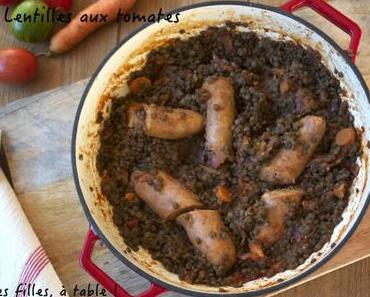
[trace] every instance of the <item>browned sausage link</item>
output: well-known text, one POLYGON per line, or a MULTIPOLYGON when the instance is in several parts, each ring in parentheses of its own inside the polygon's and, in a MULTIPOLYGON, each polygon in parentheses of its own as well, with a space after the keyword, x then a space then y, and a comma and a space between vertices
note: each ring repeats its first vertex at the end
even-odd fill
POLYGON ((262 196, 262 201, 264 202, 267 212, 267 223, 264 225, 258 228, 257 239, 261 242, 272 244, 279 240, 282 236, 284 232, 285 221, 288 216, 294 212, 294 211, 299 205, 304 194, 304 191, 301 189, 280 189, 267 192, 262 196))
POLYGON ((129 128, 142 127, 146 135, 153 137, 164 139, 171 139, 173 140, 188 137, 198 133, 204 128, 204 120, 202 115, 191 110, 176 108, 170 108, 153 105, 134 103, 129 106, 128 113, 128 118, 129 128), (142 119, 140 116, 139 111, 143 112, 142 119))
POLYGON ((148 204, 148 206, 162 218, 166 220, 171 220, 176 218, 180 214, 203 206, 196 195, 186 188, 176 180, 166 173, 162 171, 151 171, 151 172, 136 170, 131 174, 131 182, 137 195, 148 204))
POLYGON ((198 249, 215 268, 221 271, 226 271, 234 265, 236 261, 236 250, 233 242, 223 223, 221 216, 217 210, 195 210, 177 217, 177 222, 184 227, 190 240, 196 249, 198 249))
POLYGON ((211 78, 206 80, 201 89, 208 95, 207 102, 206 138, 206 144, 207 148, 211 153, 211 163, 213 167, 217 168, 228 159, 233 160, 232 137, 232 127, 235 115, 234 89, 231 81, 223 77, 218 77, 216 78, 211 78))
POLYGON ((260 178, 266 181, 277 184, 287 184, 294 183, 304 170, 305 166, 309 162, 317 147, 324 135, 326 130, 326 123, 323 118, 315 116, 307 116, 300 120, 299 139, 299 143, 292 149, 288 149, 284 148, 280 150, 270 163, 264 166, 261 171, 260 178))

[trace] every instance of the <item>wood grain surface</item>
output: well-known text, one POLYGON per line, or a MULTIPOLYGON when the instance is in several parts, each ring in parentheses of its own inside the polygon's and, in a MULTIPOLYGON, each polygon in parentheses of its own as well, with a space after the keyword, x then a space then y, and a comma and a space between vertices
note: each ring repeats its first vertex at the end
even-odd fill
MULTIPOLYGON (((63 282, 71 293, 75 285, 83 286, 94 281, 79 267, 77 260, 88 225, 79 203, 71 177, 69 145, 74 111, 78 103, 81 90, 86 82, 82 82, 72 87, 66 87, 55 92, 39 95, 19 101, 0 111, 0 127, 7 132, 5 141, 17 193, 25 211, 63 282)), ((89 38, 82 44, 66 55, 53 58, 40 58, 40 70, 38 79, 25 87, 0 87, 0 104, 5 104, 36 93, 73 82, 89 77, 101 60, 112 47, 131 30, 140 24, 110 24, 89 38)), ((277 296, 296 297, 309 297, 313 296, 364 297, 370 296, 370 259, 367 258, 356 263, 282 293, 277 296)), ((361 25, 364 33, 357 64, 369 85, 370 82, 370 6, 367 0, 346 1, 336 0, 329 2, 361 25)), ((332 260, 323 267, 321 272, 329 271, 353 260, 365 257, 370 248, 370 215, 368 211, 367 218, 361 226, 363 232, 356 232, 344 249, 332 260)), ((126 285, 131 292, 139 292, 147 283, 119 263, 104 246, 98 244, 94 257, 101 266, 126 285)), ((308 9, 302 9, 297 14, 312 22, 325 31, 343 47, 347 46, 349 38, 341 31, 308 9)), ((142 14, 154 13, 161 7, 165 10, 202 1, 184 0, 139 0, 134 10, 142 14)), ((46 45, 30 45, 18 42, 10 35, 2 17, 3 11, 0 11, 0 33, 1 47, 18 45, 30 48, 36 52, 46 50, 46 45)), ((278 0, 260 0, 255 2, 277 6, 285 1, 278 0)), ((76 11, 91 1, 83 0, 75 0, 76 11)))

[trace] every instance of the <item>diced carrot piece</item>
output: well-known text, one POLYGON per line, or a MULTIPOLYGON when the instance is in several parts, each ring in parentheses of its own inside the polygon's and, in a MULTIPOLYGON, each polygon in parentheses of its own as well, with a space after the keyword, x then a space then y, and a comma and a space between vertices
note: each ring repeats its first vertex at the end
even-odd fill
POLYGON ((263 252, 261 244, 257 243, 250 242, 249 245, 250 252, 255 255, 256 255, 256 257, 260 258, 260 259, 265 257, 264 252, 263 252))
POLYGON ((225 186, 221 185, 217 186, 215 193, 220 203, 230 203, 232 199, 232 197, 231 193, 225 186))
POLYGON ((240 256, 241 260, 245 260, 260 261, 264 259, 265 257, 265 255, 262 249, 262 247, 260 243, 249 242, 249 253, 247 253, 243 255, 240 256))
POLYGON ((130 192, 127 192, 125 195, 125 199, 130 202, 133 202, 136 198, 135 199, 135 194, 130 192))
POLYGON ((346 191, 346 187, 345 183, 342 183, 335 187, 335 190, 334 188, 333 193, 337 198, 342 199, 345 197, 346 191))
POLYGON ((140 92, 144 91, 152 86, 152 84, 151 80, 143 76, 144 77, 139 77, 131 81, 129 85, 131 93, 135 94, 135 95, 140 93, 140 92))
POLYGON ((353 128, 343 128, 345 129, 341 129, 336 135, 336 139, 335 140, 337 145, 340 146, 344 146, 351 145, 353 144, 355 140, 356 134, 353 128))
POLYGON ((279 88, 280 86, 280 92, 283 94, 287 93, 290 89, 290 84, 288 80, 285 80, 281 81, 279 88))

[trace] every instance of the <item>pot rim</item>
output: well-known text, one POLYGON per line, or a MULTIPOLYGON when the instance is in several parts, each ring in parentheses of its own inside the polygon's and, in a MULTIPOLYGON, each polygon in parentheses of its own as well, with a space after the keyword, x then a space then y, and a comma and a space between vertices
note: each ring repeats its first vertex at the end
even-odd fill
MULTIPOLYGON (((222 295, 234 297, 250 297, 270 293, 289 286, 299 281, 319 268, 333 257, 350 238, 363 218, 370 203, 370 195, 368 195, 362 208, 351 228, 346 235, 328 254, 302 273, 292 278, 267 288, 258 289, 260 290, 238 293, 232 293, 226 292, 212 293, 196 291, 176 286, 161 280, 149 274, 145 271, 131 262, 113 246, 100 229, 91 214, 88 207, 81 189, 77 168, 76 143, 76 138, 82 109, 86 101, 87 96, 94 81, 102 69, 119 48, 134 36, 154 23, 146 22, 131 32, 124 38, 110 51, 97 68, 86 86, 78 106, 73 127, 71 147, 73 177, 75 185, 83 210, 88 221, 95 234, 97 234, 106 247, 125 265, 139 275, 149 281, 157 284, 169 290, 194 296, 217 296, 222 295)), ((370 103, 370 92, 358 68, 352 61, 348 55, 334 40, 321 30, 312 24, 300 17, 281 9, 282 8, 261 4, 238 1, 222 1, 209 1, 180 7, 167 12, 173 14, 197 8, 222 5, 241 6, 245 6, 258 8, 281 14, 303 24, 326 40, 344 58, 345 62, 349 65, 359 81, 366 95, 369 105, 370 103)))

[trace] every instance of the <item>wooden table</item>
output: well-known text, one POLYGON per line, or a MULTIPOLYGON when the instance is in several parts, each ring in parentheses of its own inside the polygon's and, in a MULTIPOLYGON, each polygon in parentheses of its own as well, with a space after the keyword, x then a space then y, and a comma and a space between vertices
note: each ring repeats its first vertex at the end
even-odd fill
MULTIPOLYGON (((76 49, 64 56, 53 58, 40 57, 40 72, 37 80, 24 87, 0 87, 0 104, 4 105, 17 99, 44 91, 88 77, 106 54, 121 38, 139 24, 129 24, 111 25, 107 26, 95 34, 76 49)), ((370 297, 370 259, 368 258, 278 295, 289 297, 305 297, 318 296, 329 297, 333 296, 344 297, 370 297)), ((61 239, 54 234, 47 234, 47 227, 42 230, 42 226, 37 226, 37 216, 41 215, 33 204, 38 203, 31 197, 41 193, 26 193, 30 199, 21 202, 31 220, 36 226, 36 230, 47 250, 52 250, 51 259, 53 263, 53 257, 61 257, 65 259, 66 265, 55 267, 60 275, 68 275, 76 280, 76 284, 86 276, 68 256, 72 254, 78 254, 79 250, 66 252, 67 246, 62 243, 77 239, 68 238, 68 231, 65 238, 61 239)), ((364 33, 360 54, 357 60, 358 65, 368 84, 370 83, 370 66, 368 62, 370 57, 370 5, 367 4, 368 0, 347 1, 343 0, 334 0, 330 3, 346 14, 362 26, 364 33)), ((139 13, 144 14, 154 13, 161 7, 166 10, 179 6, 202 1, 186 0, 164 0, 148 1, 140 0, 134 9, 139 13)), ((298 14, 309 20, 330 34, 344 48, 349 41, 346 35, 310 10, 301 10, 298 14)), ((15 40, 9 33, 6 25, 1 18, 0 27, 0 34, 1 46, 26 46, 36 52, 45 50, 46 45, 30 45, 21 43, 15 40)), ((110 261, 114 261, 114 257, 109 258, 105 249, 99 247, 96 258, 104 259, 103 266, 110 261)), ((273 5, 278 5, 284 2, 280 0, 261 0, 254 2, 273 5)), ((91 1, 75 0, 76 11, 91 1)), ((59 191, 66 195, 76 195, 69 190, 74 191, 72 185, 64 191, 59 191)), ((63 226, 54 227, 63 233, 63 226)), ((82 231, 86 230, 87 226, 78 226, 82 231)), ((25 193, 19 192, 20 200, 25 193)), ((55 206, 63 209, 63 204, 55 206)), ((52 197, 45 197, 45 199, 52 199, 52 197)), ((76 199, 76 208, 79 203, 76 199)), ((41 214, 47 217, 48 213, 41 214)))

